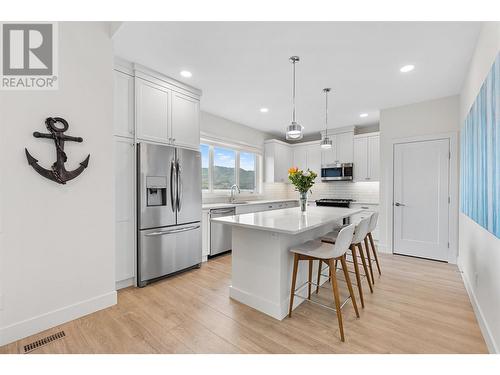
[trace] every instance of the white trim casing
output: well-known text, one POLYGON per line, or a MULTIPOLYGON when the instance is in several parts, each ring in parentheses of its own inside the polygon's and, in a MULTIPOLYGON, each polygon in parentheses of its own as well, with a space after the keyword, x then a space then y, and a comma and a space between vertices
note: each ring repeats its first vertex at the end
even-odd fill
POLYGON ((388 192, 387 197, 391 198, 386 202, 387 222, 387 235, 385 247, 388 252, 393 253, 394 236, 393 223, 394 170, 394 146, 399 143, 426 141, 441 139, 449 139, 450 158, 449 171, 449 194, 450 198, 449 211, 449 230, 448 232, 449 238, 448 263, 457 264, 458 252, 458 208, 459 200, 458 153, 458 132, 448 132, 442 133, 400 138, 391 139, 391 150, 389 163, 391 166, 389 173, 387 184, 388 192))

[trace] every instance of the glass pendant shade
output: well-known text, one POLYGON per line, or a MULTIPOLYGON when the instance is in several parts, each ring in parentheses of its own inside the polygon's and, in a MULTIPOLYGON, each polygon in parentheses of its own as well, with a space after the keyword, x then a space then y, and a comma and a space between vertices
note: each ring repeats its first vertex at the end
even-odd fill
POLYGON ((327 136, 326 136, 321 140, 320 145, 320 147, 323 149, 331 149, 332 147, 332 140, 327 136))
POLYGON ((303 128, 301 125, 295 122, 292 122, 291 124, 287 126, 286 133, 286 139, 289 140, 298 140, 302 139, 303 135, 303 131, 302 133, 303 128))

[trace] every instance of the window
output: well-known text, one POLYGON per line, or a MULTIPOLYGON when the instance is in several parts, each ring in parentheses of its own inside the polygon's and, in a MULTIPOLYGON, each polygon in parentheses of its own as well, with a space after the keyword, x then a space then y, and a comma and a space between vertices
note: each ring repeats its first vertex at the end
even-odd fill
POLYGON ((232 146, 209 142, 206 142, 200 145, 200 149, 202 161, 202 190, 204 194, 223 195, 227 195, 231 187, 235 184, 239 186, 242 193, 251 194, 259 193, 261 178, 259 173, 261 157, 260 154, 250 151, 250 147, 245 149, 236 145, 232 146))
POLYGON ((241 152, 240 155, 239 180, 239 185, 241 190, 247 190, 252 191, 255 189, 256 179, 255 167, 256 165, 256 155, 252 153, 246 152, 241 152))
POLYGON ((216 147, 214 147, 214 152, 213 185, 213 190, 219 190, 230 189, 236 182, 235 170, 236 168, 236 152, 232 150, 216 147))

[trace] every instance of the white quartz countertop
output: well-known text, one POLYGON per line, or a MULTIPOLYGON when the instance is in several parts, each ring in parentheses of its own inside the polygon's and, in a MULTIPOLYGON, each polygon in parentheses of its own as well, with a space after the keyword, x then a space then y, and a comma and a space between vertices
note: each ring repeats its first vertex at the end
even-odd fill
POLYGON ((352 215, 362 212, 362 210, 357 209, 330 207, 322 207, 310 206, 305 213, 301 212, 299 207, 277 210, 252 213, 216 218, 211 219, 212 221, 234 226, 290 234, 298 234, 327 224, 336 222, 352 215))
POLYGON ((242 198, 241 201, 245 201, 245 203, 240 203, 236 204, 227 202, 203 204, 202 207, 203 210, 213 209, 220 208, 226 208, 239 206, 243 206, 261 204, 275 203, 282 202, 297 201, 297 199, 289 199, 267 200, 252 200, 246 201, 242 198))

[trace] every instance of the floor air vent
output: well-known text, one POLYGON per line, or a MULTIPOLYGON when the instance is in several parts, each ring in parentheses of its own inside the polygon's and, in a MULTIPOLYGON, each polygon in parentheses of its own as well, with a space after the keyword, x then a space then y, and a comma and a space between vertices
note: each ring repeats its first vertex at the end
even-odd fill
POLYGON ((24 346, 24 353, 28 353, 40 348, 50 343, 63 338, 66 336, 64 331, 61 331, 56 333, 36 341, 31 343, 24 346))

